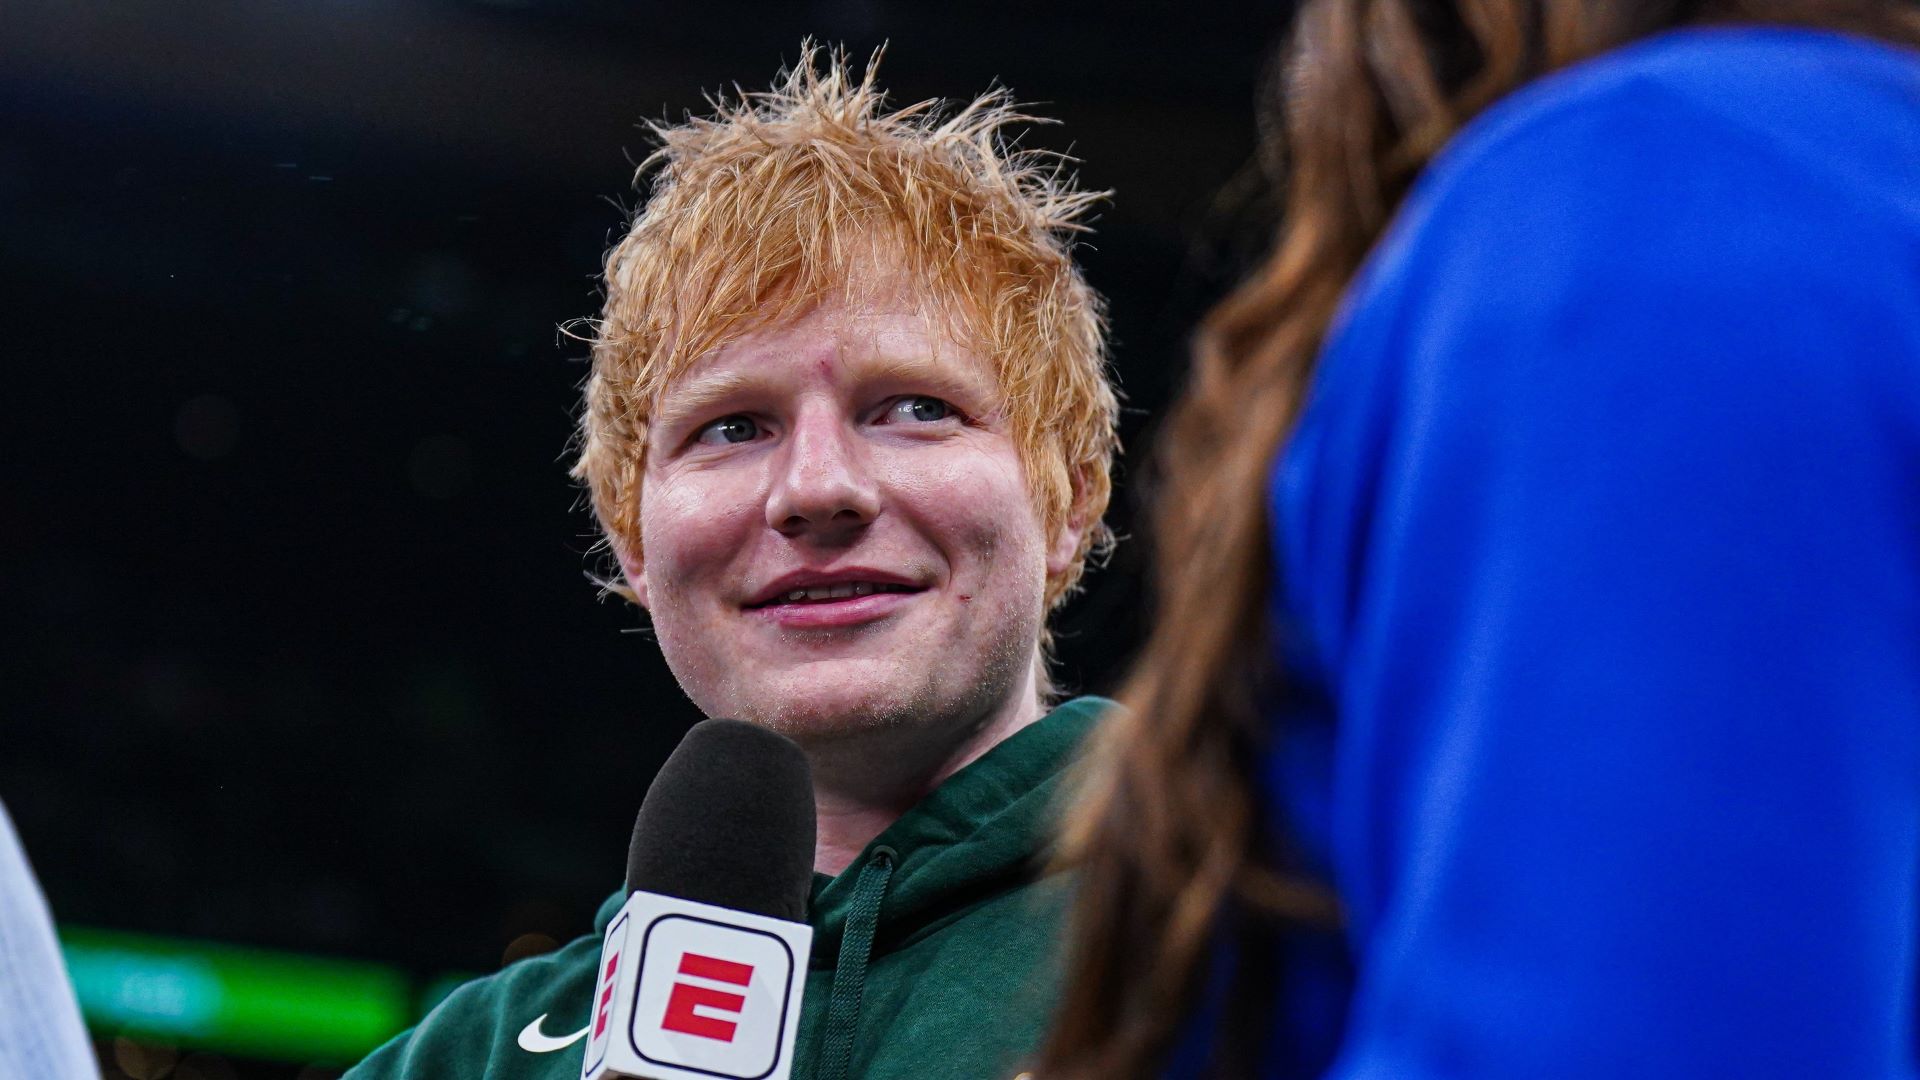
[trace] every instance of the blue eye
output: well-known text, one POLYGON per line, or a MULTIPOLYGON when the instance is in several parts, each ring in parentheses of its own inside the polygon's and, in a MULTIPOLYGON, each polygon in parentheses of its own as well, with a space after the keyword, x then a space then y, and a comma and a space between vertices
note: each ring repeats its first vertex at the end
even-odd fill
POLYGON ((712 422, 701 429, 696 437, 696 442, 705 445, 721 445, 749 442, 761 432, 758 426, 751 418, 740 415, 731 415, 712 422))
POLYGON ((929 396, 916 396, 899 399, 889 410, 888 419, 894 421, 925 423, 937 422, 957 415, 956 409, 941 399, 929 396))

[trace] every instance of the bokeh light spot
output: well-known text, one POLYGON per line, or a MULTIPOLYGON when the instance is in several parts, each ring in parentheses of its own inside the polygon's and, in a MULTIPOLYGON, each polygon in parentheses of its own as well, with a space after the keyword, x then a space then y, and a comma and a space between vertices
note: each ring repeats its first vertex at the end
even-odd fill
POLYGON ((558 948, 557 940, 542 932, 528 932, 520 935, 511 941, 503 952, 501 963, 503 967, 525 958, 544 954, 558 948))
POLYGON ((121 1071, 134 1080, 162 1080, 171 1073, 177 1060, 177 1054, 173 1048, 157 1044, 140 1042, 124 1037, 118 1037, 113 1042, 113 1052, 115 1063, 121 1071))
POLYGON ((214 394, 202 394, 189 399, 178 408, 174 422, 174 434, 180 449, 191 458, 204 461, 215 460, 226 456, 235 448, 238 436, 238 410, 228 398, 214 394))

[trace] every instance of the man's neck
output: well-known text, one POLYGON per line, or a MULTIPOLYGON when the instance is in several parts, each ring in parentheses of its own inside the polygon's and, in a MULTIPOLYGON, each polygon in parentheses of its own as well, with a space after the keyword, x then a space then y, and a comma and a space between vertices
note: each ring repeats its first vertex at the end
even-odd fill
POLYGON ((978 723, 963 728, 958 739, 944 746, 914 745, 925 741, 925 733, 908 730, 881 730, 870 733, 856 745, 843 744, 830 751, 808 752, 814 766, 817 821, 815 871, 837 877, 873 839, 941 784, 1013 734, 1040 719, 1045 713, 1037 695, 1029 690, 978 723))

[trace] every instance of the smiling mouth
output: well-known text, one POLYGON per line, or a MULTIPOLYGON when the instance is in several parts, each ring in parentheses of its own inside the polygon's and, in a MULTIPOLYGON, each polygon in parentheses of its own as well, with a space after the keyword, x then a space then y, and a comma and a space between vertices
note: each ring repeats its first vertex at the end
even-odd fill
POLYGON ((886 593, 917 593, 925 590, 918 587, 892 583, 870 582, 844 582, 834 584, 797 588, 783 592, 769 600, 748 606, 753 609, 782 605, 799 605, 828 603, 886 593))

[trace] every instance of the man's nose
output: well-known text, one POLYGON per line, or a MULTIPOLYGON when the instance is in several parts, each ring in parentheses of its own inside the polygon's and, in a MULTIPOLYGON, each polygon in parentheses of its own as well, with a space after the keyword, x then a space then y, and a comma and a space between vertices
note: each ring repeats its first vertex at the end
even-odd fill
POLYGON ((768 495, 767 512, 769 525, 789 537, 809 536, 830 540, 846 539, 873 521, 879 510, 878 492, 857 435, 842 418, 814 413, 796 419, 768 495))

